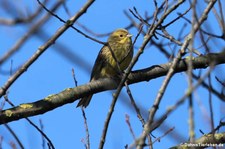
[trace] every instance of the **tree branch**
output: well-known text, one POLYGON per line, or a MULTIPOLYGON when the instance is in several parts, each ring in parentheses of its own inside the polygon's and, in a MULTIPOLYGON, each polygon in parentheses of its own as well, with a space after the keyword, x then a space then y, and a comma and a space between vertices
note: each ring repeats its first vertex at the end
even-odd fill
MULTIPOLYGON (((45 113, 66 104, 71 103, 82 97, 89 95, 87 94, 92 94, 108 90, 116 89, 119 83, 119 80, 114 80, 110 78, 106 78, 104 79, 100 79, 74 88, 68 88, 61 92, 57 94, 50 95, 46 97, 35 102, 30 103, 22 104, 16 107, 0 111, 0 124, 2 124, 21 119, 27 117, 33 116, 45 113)), ((129 75, 128 80, 128 84, 132 84, 144 81, 148 81, 166 75, 172 63, 172 62, 160 65, 155 65, 145 69, 134 71, 129 75)), ((221 51, 223 52, 217 53, 211 53, 197 57, 192 59, 193 69, 198 69, 207 68, 212 62, 217 65, 221 64, 225 64, 225 50, 221 51)), ((188 64, 189 58, 185 58, 180 61, 175 69, 175 73, 186 71, 188 68, 188 64)), ((225 100, 225 98, 222 94, 220 99, 225 100)))
POLYGON ((225 133, 219 133, 215 134, 208 134, 204 135, 200 138, 198 139, 193 143, 188 143, 190 142, 183 143, 177 146, 172 147, 169 149, 184 149, 199 148, 197 149, 212 147, 219 147, 217 148, 223 147, 223 143, 225 143, 225 133))

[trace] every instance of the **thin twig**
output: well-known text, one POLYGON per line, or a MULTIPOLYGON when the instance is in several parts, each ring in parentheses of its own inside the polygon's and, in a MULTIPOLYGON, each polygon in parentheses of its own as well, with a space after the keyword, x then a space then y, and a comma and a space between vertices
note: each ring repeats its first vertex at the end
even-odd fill
POLYGON ((160 140, 167 135, 175 129, 175 127, 170 128, 168 131, 167 131, 161 136, 154 140, 152 143, 153 144, 158 141, 158 142, 162 141, 160 140))
POLYGON ((128 114, 125 114, 125 120, 129 128, 131 134, 134 140, 136 139, 133 129, 130 122, 130 118, 128 114))
POLYGON ((215 126, 214 125, 214 117, 213 106, 212 99, 213 101, 212 96, 212 90, 211 92, 212 85, 211 76, 210 74, 208 78, 209 86, 209 91, 208 89, 209 93, 209 102, 208 100, 209 104, 210 118, 210 122, 211 130, 213 130, 215 126))
MULTIPOLYGON (((69 26, 79 33, 85 37, 91 40, 104 45, 106 43, 104 42, 103 42, 84 33, 75 27, 74 28, 73 24, 72 24, 69 26)), ((46 7, 45 8, 45 4, 44 6, 39 0, 37 0, 40 5, 49 13, 60 21, 66 24, 67 22, 68 24, 68 22, 64 20, 57 15, 53 12, 51 11, 46 7)))
MULTIPOLYGON (((48 142, 48 144, 50 148, 48 149, 55 149, 55 148, 52 142, 44 132, 36 125, 28 118, 24 118, 40 133, 48 142)), ((8 98, 9 97, 5 95, 4 97, 5 101, 11 105, 12 107, 16 107, 15 106, 8 98)))
MULTIPOLYGON (((131 101, 131 103, 133 106, 137 114, 138 119, 141 121, 142 125, 143 128, 145 124, 145 121, 142 115, 141 114, 140 109, 137 105, 135 101, 128 85, 126 81, 125 83, 125 87, 126 86, 127 93, 131 101)), ((148 142, 150 145, 150 147, 152 147, 151 144, 152 144, 151 137, 150 135, 146 136, 148 137, 148 142)))
MULTIPOLYGON (((193 12, 192 13, 192 20, 191 29, 190 38, 191 38, 189 46, 189 56, 191 60, 193 57, 193 49, 195 33, 197 33, 194 31, 194 27, 196 23, 198 18, 197 19, 196 12, 196 5, 197 1, 195 0, 192 2, 189 1, 193 12)), ((193 96, 191 93, 189 97, 189 105, 188 109, 189 115, 189 134, 190 142, 193 143, 194 143, 195 138, 194 119, 193 102, 193 96)), ((188 78, 188 89, 194 88, 193 87, 193 78, 192 74, 193 68, 193 61, 189 61, 188 64, 188 72, 187 70, 188 78)))
POLYGON ((12 135, 15 139, 21 149, 24 149, 24 147, 22 143, 18 137, 8 124, 4 124, 4 125, 6 128, 12 135))
POLYGON ((88 126, 87 119, 85 112, 85 108, 83 107, 80 109, 82 110, 82 114, 84 119, 84 123, 86 135, 86 141, 84 142, 85 144, 86 149, 90 149, 90 138, 88 126))
MULTIPOLYGON (((40 128, 43 133, 44 131, 44 127, 43 123, 41 119, 39 119, 40 128)), ((45 149, 46 144, 44 136, 42 134, 42 148, 45 149)))
MULTIPOLYGON (((86 149, 90 149, 90 138, 88 126, 87 119, 85 111, 85 108, 83 107, 81 108, 83 119, 84 117, 84 123, 86 135, 86 141, 83 142, 85 146, 86 149)), ((76 78, 74 69, 72 69, 72 74, 74 82, 76 87, 78 86, 78 83, 76 78)))

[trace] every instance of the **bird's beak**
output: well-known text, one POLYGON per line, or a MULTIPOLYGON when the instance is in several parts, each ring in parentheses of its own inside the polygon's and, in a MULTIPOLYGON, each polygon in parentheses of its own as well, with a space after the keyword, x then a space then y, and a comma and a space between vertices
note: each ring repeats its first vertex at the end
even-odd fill
POLYGON ((129 38, 133 36, 134 35, 128 34, 127 37, 129 37, 129 38))

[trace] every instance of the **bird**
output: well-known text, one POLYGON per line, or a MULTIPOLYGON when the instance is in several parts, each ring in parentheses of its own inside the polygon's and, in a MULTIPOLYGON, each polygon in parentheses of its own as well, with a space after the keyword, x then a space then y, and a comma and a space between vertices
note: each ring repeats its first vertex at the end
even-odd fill
MULTIPOLYGON (((93 81, 97 80, 101 78, 110 78, 118 76, 120 74, 127 68, 131 61, 133 56, 133 52, 132 35, 125 29, 120 28, 111 33, 108 38, 107 42, 101 49, 97 57, 93 67, 90 79, 90 82, 93 81)), ((82 98, 81 98, 77 105, 77 107, 82 107, 86 108, 89 104, 93 95, 94 94, 91 94, 82 98)))

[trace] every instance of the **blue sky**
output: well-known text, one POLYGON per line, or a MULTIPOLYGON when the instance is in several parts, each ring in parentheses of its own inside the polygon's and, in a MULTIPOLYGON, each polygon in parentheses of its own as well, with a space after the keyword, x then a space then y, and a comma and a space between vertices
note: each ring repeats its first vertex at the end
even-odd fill
MULTIPOLYGON (((72 67, 75 71, 76 77, 79 86, 88 83, 92 66, 99 51, 102 46, 84 37, 72 29, 68 29, 55 43, 9 88, 9 99, 16 105, 23 103, 32 102, 43 98, 51 94, 57 93, 69 87, 74 87, 72 75, 72 67), (73 54, 79 56, 73 60, 63 56, 56 51, 64 51, 69 49, 73 54), (83 60, 82 64, 76 62, 78 58, 83 60)), ((41 115, 31 117, 31 120, 38 125, 41 118, 44 126, 44 131, 51 140, 56 148, 85 148, 81 140, 85 138, 85 129, 81 109, 76 108, 77 101, 74 103, 68 104, 41 115)), ((146 1, 138 2, 133 0, 113 1, 98 0, 88 10, 78 21, 93 31, 100 34, 110 32, 118 28, 122 28, 131 23, 124 14, 124 10, 128 12, 135 6, 140 14, 144 15, 146 11, 150 16, 154 11, 154 6, 152 1, 146 1)), ((134 110, 130 103, 125 89, 123 89, 123 98, 119 98, 110 124, 108 134, 106 138, 105 148, 109 149, 118 148, 124 148, 125 144, 130 144, 134 141, 125 120, 125 114, 129 114, 131 124, 137 137, 141 134, 142 128, 134 110)), ((170 115, 165 122, 168 125, 163 125, 157 130, 153 132, 153 136, 160 137, 170 128, 176 128, 170 134, 162 138, 161 141, 154 144, 154 148, 167 148, 188 140, 188 105, 186 101, 185 103, 170 115), (173 139, 173 134, 183 136, 178 139, 173 139)), ((112 98, 112 91, 107 91, 94 95, 89 107, 85 110, 88 121, 90 133, 91 148, 96 148, 98 147, 104 123, 112 98)), ((40 33, 44 32, 47 38, 40 36, 34 35, 7 61, 0 67, 0 71, 8 72, 10 69, 11 61, 13 61, 12 69, 16 69, 30 58, 38 48, 46 42, 63 24, 53 17, 40 29, 40 33)), ((147 110, 151 107, 164 78, 162 77, 151 81, 134 84, 130 86, 133 95, 137 103, 143 107, 141 112, 146 114, 147 110)), ((200 87, 194 94, 194 113, 196 134, 197 138, 201 136, 199 129, 206 133, 210 131, 210 126, 206 116, 209 115, 208 92, 204 89, 200 87)), ((164 96, 156 117, 159 117, 184 94, 187 89, 187 75, 184 73, 179 73, 173 77, 164 96)), ((9 123, 26 148, 38 149, 41 148, 41 135, 23 119, 18 121, 9 123)), ((4 53, 16 43, 29 29, 29 25, 7 26, 0 25, 0 37, 1 41, 0 56, 4 53)), ((136 70, 152 66, 153 65, 167 63, 168 59, 153 46, 149 46, 141 56, 133 69, 136 70)), ((36 1, 22 1, 14 3, 26 14, 26 9, 32 12, 38 5, 36 1)), ((65 3, 71 15, 75 14, 86 2, 70 0, 65 3)), ((215 119, 215 126, 217 126, 221 117, 224 117, 220 110, 221 102, 213 95, 213 104, 215 119)), ((3 136, 3 148, 10 148, 8 144, 14 139, 4 126, 0 126, 0 136, 3 136)), ((177 37, 180 28, 183 21, 179 21, 168 28, 168 32, 177 37)), ((209 44, 215 48, 212 52, 219 52, 224 44, 221 40, 216 41, 212 39, 209 44)), ((221 76, 223 66, 219 66, 212 75, 214 88, 220 89, 219 84, 215 82, 214 76, 221 76)), ((70 17, 62 7, 55 13, 65 20, 70 17)), ((9 73, 4 74, 0 73, 0 83, 1 87, 9 77, 9 73)), ((143 41, 143 36, 140 37, 135 45, 134 54, 143 41)), ((189 6, 187 2, 175 12, 184 12, 189 6)), ((0 17, 12 18, 13 16, 6 13, 0 9, 0 17)), ((199 11, 204 10, 206 4, 198 4, 199 11)), ((137 29, 130 29, 130 34, 137 35, 137 29)), ((174 18, 177 14, 173 14, 164 22, 168 22, 174 18)), ((217 33, 221 32, 218 26, 212 29, 217 33)), ((186 35, 190 29, 188 26, 183 33, 186 35)), ((106 41, 107 37, 97 38, 102 41, 106 41)), ((194 46, 198 47, 200 44, 197 39, 194 46)), ((213 22, 215 18, 210 18, 207 23, 213 22)), ((53 2, 50 2, 47 6, 48 8, 52 6, 53 2)), ((6 104, 3 109, 11 107, 6 104)), ((162 42, 166 44, 170 41, 166 40, 162 42)), ((169 52, 172 47, 167 46, 169 52)), ((17 12, 12 14, 20 16, 17 12)), ((159 35, 159 41, 163 39, 159 35)), ((204 49, 198 50, 204 53, 204 49)), ((42 16, 47 12, 43 11, 42 16)), ((198 69, 193 71, 197 73, 198 69)), ((187 16, 191 16, 190 12, 187 16)), ((202 73, 206 72, 203 69, 202 73)))

